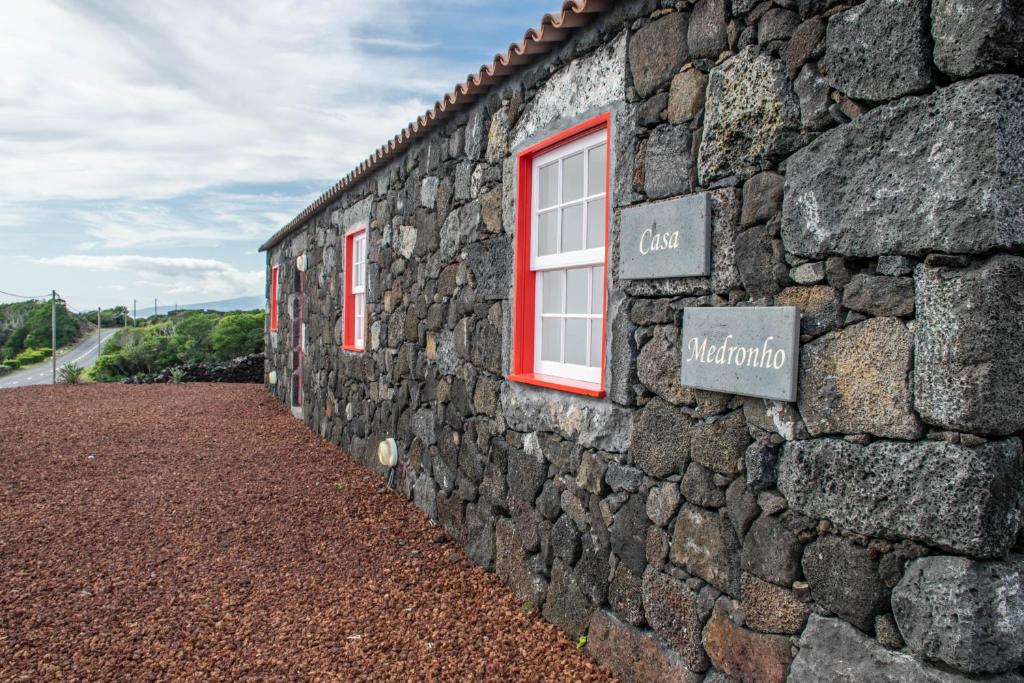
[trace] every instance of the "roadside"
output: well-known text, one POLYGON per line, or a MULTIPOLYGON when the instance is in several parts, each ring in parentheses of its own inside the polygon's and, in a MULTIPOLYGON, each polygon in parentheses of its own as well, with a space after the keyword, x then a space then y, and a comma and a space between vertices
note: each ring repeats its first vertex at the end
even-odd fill
POLYGON ((0 613, 0 680, 151 680, 604 681, 612 678, 554 626, 525 610, 494 575, 468 561, 456 542, 439 543, 441 531, 406 499, 383 488, 383 479, 307 429, 259 386, 207 384, 145 386, 92 384, 79 386, 32 387, 0 392, 0 613))
MULTIPOLYGON (((97 361, 99 346, 106 341, 121 328, 106 328, 100 331, 102 342, 98 345, 95 327, 91 332, 76 344, 68 349, 58 351, 57 364, 58 369, 64 365, 73 362, 83 368, 88 368, 97 361)), ((24 368, 0 378, 0 389, 52 383, 52 359, 28 368, 24 368)))

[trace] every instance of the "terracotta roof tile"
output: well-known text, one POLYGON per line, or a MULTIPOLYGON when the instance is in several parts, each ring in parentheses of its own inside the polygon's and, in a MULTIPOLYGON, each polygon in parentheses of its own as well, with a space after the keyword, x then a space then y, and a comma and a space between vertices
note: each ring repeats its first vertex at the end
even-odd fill
POLYGON ((338 198, 342 192, 388 161, 453 113, 467 106, 521 67, 530 63, 539 55, 549 52, 557 44, 567 39, 573 29, 589 23, 595 15, 610 8, 615 0, 564 0, 561 12, 544 14, 539 27, 527 30, 521 42, 511 44, 506 52, 496 54, 492 62, 481 66, 477 73, 468 75, 466 81, 458 84, 429 110, 419 117, 323 194, 271 237, 260 247, 260 251, 265 251, 277 245, 286 237, 300 227, 314 214, 338 198))

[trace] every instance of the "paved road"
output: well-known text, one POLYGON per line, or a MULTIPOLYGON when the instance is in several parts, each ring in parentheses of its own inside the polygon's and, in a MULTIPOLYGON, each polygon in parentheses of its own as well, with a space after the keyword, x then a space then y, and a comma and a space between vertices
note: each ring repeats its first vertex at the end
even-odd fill
MULTIPOLYGON (((52 361, 47 361, 45 364, 34 366, 0 378, 0 389, 52 383, 52 361)), ((58 369, 67 363, 73 362, 83 368, 87 368, 94 364, 98 356, 97 338, 95 332, 85 338, 77 345, 71 349, 59 355, 57 361, 58 369)), ((107 341, 120 327, 101 330, 102 342, 107 341)))

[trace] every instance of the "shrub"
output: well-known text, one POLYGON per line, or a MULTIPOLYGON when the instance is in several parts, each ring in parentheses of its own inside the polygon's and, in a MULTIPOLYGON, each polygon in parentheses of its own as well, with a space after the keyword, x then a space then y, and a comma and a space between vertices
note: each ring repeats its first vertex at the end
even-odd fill
POLYGON ((173 368, 170 372, 170 381, 175 384, 180 384, 183 382, 185 375, 183 368, 173 368))
POLYGON ((263 350, 264 340, 264 311, 248 313, 239 313, 226 315, 217 322, 212 335, 212 344, 215 357, 219 360, 226 360, 259 352, 263 350))
POLYGON ((58 371, 58 381, 63 384, 73 385, 81 383, 84 376, 85 369, 72 362, 60 367, 58 371))

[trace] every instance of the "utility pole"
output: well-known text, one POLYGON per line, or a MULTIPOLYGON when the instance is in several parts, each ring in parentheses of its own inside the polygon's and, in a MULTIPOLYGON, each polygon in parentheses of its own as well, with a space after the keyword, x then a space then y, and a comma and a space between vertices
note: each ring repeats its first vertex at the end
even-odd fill
POLYGON ((101 328, 101 308, 98 307, 97 312, 97 355, 99 355, 100 350, 102 341, 101 328))
POLYGON ((154 317, 158 316, 158 311, 157 298, 154 298, 154 317))
POLYGON ((56 294, 55 290, 52 290, 51 309, 51 338, 52 372, 52 383, 56 385, 57 373, 56 346, 56 294))
POLYGON ((137 299, 133 299, 133 327, 137 327, 137 299))

